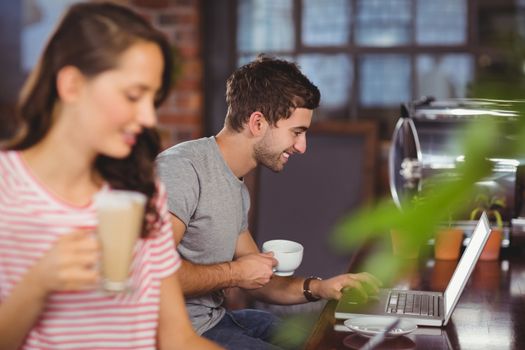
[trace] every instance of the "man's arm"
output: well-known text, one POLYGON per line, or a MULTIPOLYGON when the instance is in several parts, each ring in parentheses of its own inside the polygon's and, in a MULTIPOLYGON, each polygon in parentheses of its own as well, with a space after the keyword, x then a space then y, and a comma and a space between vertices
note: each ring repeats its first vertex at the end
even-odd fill
MULTIPOLYGON (((260 288, 249 290, 248 293, 258 300, 274 304, 297 304, 307 302, 302 292, 302 285, 305 279, 292 277, 284 277, 273 275, 269 283, 260 288)), ((240 235, 237 243, 235 257, 241 257, 250 254, 259 253, 259 249, 250 233, 247 231, 240 235)))
MULTIPOLYGON (((187 260, 182 257, 182 264, 179 270, 179 278, 182 289, 185 296, 195 296, 209 294, 210 292, 230 287, 239 287, 247 289, 258 288, 269 282, 272 275, 272 267, 277 263, 271 254, 262 254, 257 250, 245 253, 241 256, 235 255, 239 257, 235 261, 206 265, 195 264, 187 260)), ((185 224, 178 218, 172 214, 172 219, 173 235, 176 245, 179 244, 186 230, 185 224)), ((246 234, 242 233, 241 237, 246 234)))
MULTIPOLYGON (((378 286, 382 283, 369 273, 360 273, 358 274, 343 274, 321 281, 315 279, 311 280, 309 288, 314 296, 323 299, 339 299, 342 295, 342 289, 355 289, 365 298, 370 294, 377 294, 378 290, 378 286)), ((307 302, 303 292, 303 285, 306 278, 298 277, 283 277, 274 275, 269 283, 260 288, 249 290, 249 294, 261 301, 274 304, 298 304, 307 302)), ((249 231, 240 235, 237 245, 236 255, 242 256, 246 254, 252 254, 259 251, 259 250, 249 231)))
MULTIPOLYGON (((340 299, 344 290, 349 289, 355 289, 365 301, 369 295, 377 295, 381 282, 372 275, 365 272, 362 273, 352 274, 349 273, 338 275, 329 279, 323 280, 311 279, 309 287, 312 295, 321 299, 340 299)), ((298 277, 289 277, 273 276, 270 282, 261 288, 248 291, 249 294, 261 301, 274 304, 283 304, 283 305, 304 303, 308 302, 304 294, 303 285, 306 278, 298 277)))

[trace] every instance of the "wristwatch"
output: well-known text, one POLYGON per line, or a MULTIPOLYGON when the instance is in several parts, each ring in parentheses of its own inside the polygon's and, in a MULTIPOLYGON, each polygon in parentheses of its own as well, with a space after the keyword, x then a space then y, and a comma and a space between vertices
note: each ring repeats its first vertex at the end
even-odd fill
POLYGON ((310 302, 314 302, 320 300, 321 298, 313 295, 311 290, 310 289, 310 282, 313 280, 317 280, 321 281, 322 280, 320 277, 314 276, 310 276, 304 280, 303 287, 303 293, 306 299, 310 302))

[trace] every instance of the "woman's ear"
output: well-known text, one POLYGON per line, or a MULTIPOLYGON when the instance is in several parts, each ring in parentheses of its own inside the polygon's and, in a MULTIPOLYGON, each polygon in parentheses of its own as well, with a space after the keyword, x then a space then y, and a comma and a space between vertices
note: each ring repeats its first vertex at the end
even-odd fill
POLYGON ((73 66, 65 66, 59 70, 56 80, 56 84, 58 96, 63 102, 72 102, 76 100, 80 94, 85 81, 85 77, 80 71, 79 69, 73 66))
POLYGON ((264 134, 269 125, 266 119, 262 113, 257 111, 251 114, 248 120, 248 127, 251 133, 255 136, 260 136, 264 134))

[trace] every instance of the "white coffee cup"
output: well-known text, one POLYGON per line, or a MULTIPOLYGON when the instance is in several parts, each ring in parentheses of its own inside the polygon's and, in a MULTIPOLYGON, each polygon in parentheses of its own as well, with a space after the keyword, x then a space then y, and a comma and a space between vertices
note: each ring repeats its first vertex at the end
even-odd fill
POLYGON ((274 252, 274 258, 278 261, 278 265, 275 268, 275 274, 281 276, 291 276, 301 263, 304 249, 300 243, 288 240, 277 239, 275 240, 266 241, 262 246, 262 252, 274 252))

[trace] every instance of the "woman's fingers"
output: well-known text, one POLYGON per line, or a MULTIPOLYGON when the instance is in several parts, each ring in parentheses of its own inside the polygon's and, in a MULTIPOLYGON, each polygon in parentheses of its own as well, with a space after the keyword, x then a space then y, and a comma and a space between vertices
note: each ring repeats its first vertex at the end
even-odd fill
POLYGON ((60 291, 86 289, 92 288, 99 280, 99 272, 97 268, 99 259, 99 243, 93 234, 92 230, 78 230, 59 238, 47 254, 39 261, 37 269, 40 273, 44 274, 41 279, 48 290, 53 291, 60 291))

